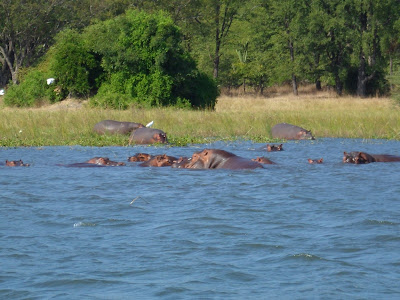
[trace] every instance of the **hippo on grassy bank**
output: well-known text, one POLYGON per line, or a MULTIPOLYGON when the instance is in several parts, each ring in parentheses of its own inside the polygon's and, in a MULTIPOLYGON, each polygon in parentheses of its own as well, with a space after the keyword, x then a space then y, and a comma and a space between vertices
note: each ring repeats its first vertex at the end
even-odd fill
POLYGON ((186 167, 190 169, 250 169, 263 168, 262 164, 236 155, 232 153, 223 150, 217 149, 204 149, 203 151, 194 153, 190 162, 186 167))
POLYGON ((343 161, 345 163, 361 164, 365 164, 375 162, 400 162, 400 157, 398 156, 389 155, 385 154, 369 154, 364 152, 360 152, 354 151, 356 152, 349 152, 351 153, 344 152, 343 161))
POLYGON ((139 128, 132 132, 129 139, 129 143, 130 145, 133 141, 135 144, 145 144, 164 143, 168 143, 166 133, 161 130, 157 129, 148 128, 144 127, 145 128, 139 128))
POLYGON ((311 131, 305 129, 298 126, 285 123, 281 123, 276 125, 271 129, 272 137, 275 138, 290 140, 295 140, 310 139, 314 140, 314 138, 312 135, 311 131))
POLYGON ((122 122, 111 120, 104 120, 94 125, 94 132, 95 132, 102 135, 103 134, 130 134, 136 129, 145 127, 144 125, 140 123, 128 122, 122 122))

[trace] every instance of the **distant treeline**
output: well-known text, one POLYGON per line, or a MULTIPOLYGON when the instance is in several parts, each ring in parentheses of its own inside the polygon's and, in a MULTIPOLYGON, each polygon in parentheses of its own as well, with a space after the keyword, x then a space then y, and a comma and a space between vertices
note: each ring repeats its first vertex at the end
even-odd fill
MULTIPOLYGON (((299 82, 313 83, 318 90, 323 86, 332 86, 340 96, 344 92, 362 97, 387 93, 390 89, 389 78, 397 74, 400 61, 400 0, 375 1, 363 0, 191 0, 84 0, 80 1, 64 0, 9 1, 0 0, 0 87, 22 82, 32 66, 44 72, 50 71, 50 60, 44 58, 56 41, 60 41, 60 31, 66 37, 65 30, 80 35, 91 31, 94 35, 107 32, 107 38, 118 38, 118 43, 91 40, 90 45, 88 35, 77 37, 86 41, 81 45, 92 57, 85 64, 100 76, 88 79, 98 81, 90 84, 90 89, 68 91, 80 95, 95 94, 102 89, 99 81, 111 83, 116 77, 114 70, 118 69, 118 76, 131 80, 131 85, 135 86, 139 79, 125 74, 136 63, 134 50, 139 52, 140 45, 129 48, 133 41, 121 47, 123 43, 121 34, 131 38, 137 37, 150 39, 145 46, 150 53, 156 45, 170 54, 175 50, 179 59, 175 56, 176 65, 169 65, 170 56, 155 56, 146 63, 158 64, 156 68, 140 71, 148 83, 155 79, 158 83, 148 89, 156 89, 171 85, 170 91, 164 90, 161 98, 172 92, 173 97, 164 101, 154 98, 152 106, 178 103, 184 106, 189 103, 193 104, 188 97, 198 97, 194 106, 213 106, 211 99, 200 105, 197 102, 216 95, 213 91, 210 95, 193 95, 187 91, 179 95, 175 92, 186 87, 209 86, 211 78, 220 87, 241 89, 261 93, 267 87, 275 84, 290 83, 296 95, 299 82), (148 29, 138 25, 133 21, 140 13, 148 29), (181 76, 178 83, 169 81, 172 76, 181 76), (111 49, 113 60, 104 59, 111 49), (172 69, 187 66, 183 73, 172 69), (131 21, 126 21, 127 10, 131 15, 131 21), (166 39, 162 46, 157 38, 166 39), (127 28, 137 26, 141 28, 127 28)), ((142 86, 139 95, 136 89, 123 86, 124 92, 139 97, 150 92, 142 86)))

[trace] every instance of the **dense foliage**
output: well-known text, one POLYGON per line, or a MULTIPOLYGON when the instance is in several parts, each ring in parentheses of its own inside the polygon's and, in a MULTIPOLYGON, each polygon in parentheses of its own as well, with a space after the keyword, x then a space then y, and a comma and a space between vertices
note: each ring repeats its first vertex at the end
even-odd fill
POLYGON ((53 0, 48 1, 1 1, 0 6, 0 88, 9 80, 18 84, 21 70, 37 63, 39 59, 51 46, 57 33, 65 28, 83 30, 87 44, 77 43, 77 47, 87 47, 86 62, 78 66, 87 68, 88 84, 84 90, 79 89, 70 92, 84 95, 98 91, 95 103, 117 107, 125 107, 132 102, 148 105, 187 105, 188 101, 195 106, 212 106, 205 93, 214 94, 213 89, 194 91, 193 88, 212 83, 208 77, 213 76, 220 87, 235 88, 262 93, 264 88, 275 84, 290 83, 296 95, 299 82, 313 83, 319 89, 324 86, 332 86, 340 96, 344 92, 362 97, 389 92, 388 80, 400 62, 400 2, 396 0, 375 1, 359 0, 179 0, 89 0, 76 1, 68 0, 53 0), (93 81, 92 74, 96 74, 98 81, 93 81))

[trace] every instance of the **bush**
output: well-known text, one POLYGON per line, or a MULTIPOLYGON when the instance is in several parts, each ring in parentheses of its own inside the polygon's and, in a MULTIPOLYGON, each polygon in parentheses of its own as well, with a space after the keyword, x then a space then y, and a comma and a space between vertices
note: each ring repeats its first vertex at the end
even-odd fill
POLYGON ((48 86, 46 82, 47 77, 45 73, 34 69, 32 69, 21 79, 21 83, 17 85, 10 86, 6 93, 4 97, 4 101, 6 105, 11 106, 25 107, 29 107, 40 104, 40 102, 44 101, 48 101, 50 97, 54 95, 53 86, 48 86))
POLYGON ((52 50, 52 54, 50 58, 51 64, 50 68, 55 77, 63 95, 88 96, 90 91, 97 88, 96 84, 102 73, 99 61, 97 61, 95 55, 89 52, 84 43, 80 34, 74 30, 69 29, 59 33, 56 37, 56 42, 52 50))
POLYGON ((107 107, 121 108, 136 104, 143 106, 169 106, 173 105, 186 106, 188 102, 194 107, 214 107, 218 93, 216 85, 213 79, 199 72, 194 61, 181 45, 182 37, 180 30, 174 25, 172 20, 162 12, 152 15, 129 9, 124 16, 98 23, 87 28, 83 35, 91 52, 95 53, 101 58, 101 62, 108 79, 103 82, 92 104, 107 107))

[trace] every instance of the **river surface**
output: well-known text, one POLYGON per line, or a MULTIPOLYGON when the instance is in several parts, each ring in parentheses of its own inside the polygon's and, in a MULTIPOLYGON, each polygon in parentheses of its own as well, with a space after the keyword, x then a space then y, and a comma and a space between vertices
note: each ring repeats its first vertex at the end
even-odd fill
POLYGON ((267 152, 259 149, 266 145, 248 142, 216 143, 179 147, 136 146, 132 147, 58 147, 0 148, 0 161, 21 159, 31 167, 0 167, 0 299, 298 299, 400 299, 400 163, 374 163, 363 165, 342 164, 343 151, 363 151, 374 154, 400 155, 400 141, 345 139, 319 139, 315 141, 293 141, 284 143, 282 152, 267 152), (237 171, 223 170, 197 170, 162 168, 142 168, 133 162, 122 167, 72 168, 56 165, 82 162, 96 156, 106 156, 115 161, 123 161, 138 152, 186 156, 205 148, 220 148, 248 158, 264 156, 278 163, 261 169, 237 171), (324 164, 310 165, 306 158, 317 159, 323 157, 324 164))

